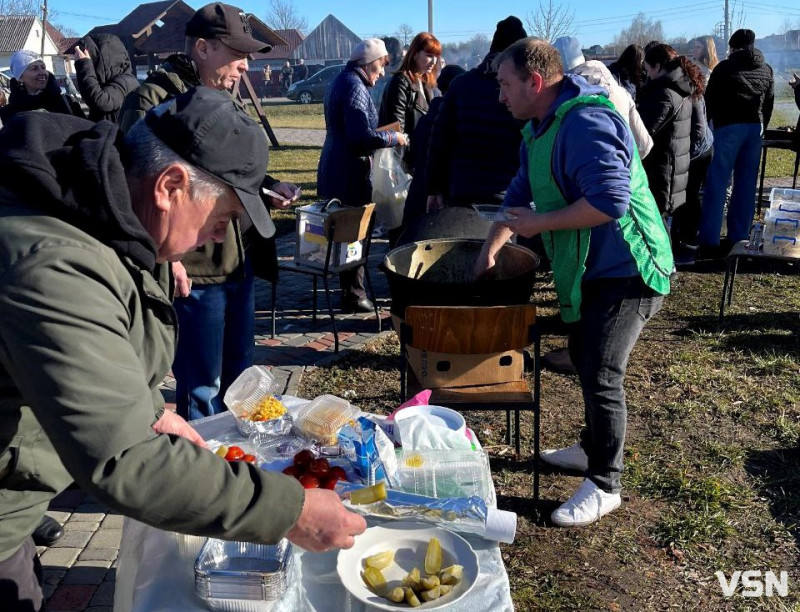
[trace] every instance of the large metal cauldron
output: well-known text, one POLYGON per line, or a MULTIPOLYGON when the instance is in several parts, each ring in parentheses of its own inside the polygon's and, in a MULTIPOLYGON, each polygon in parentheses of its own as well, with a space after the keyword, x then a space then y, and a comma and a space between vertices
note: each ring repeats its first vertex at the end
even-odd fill
POLYGON ((536 269, 539 263, 538 257, 528 249, 514 244, 505 244, 496 257, 496 265, 486 278, 476 279, 473 272, 474 265, 483 245, 484 240, 454 239, 435 239, 415 242, 400 247, 388 252, 379 268, 387 275, 390 294, 392 299, 391 312, 402 318, 406 307, 410 305, 496 305, 527 304, 530 299, 536 269))

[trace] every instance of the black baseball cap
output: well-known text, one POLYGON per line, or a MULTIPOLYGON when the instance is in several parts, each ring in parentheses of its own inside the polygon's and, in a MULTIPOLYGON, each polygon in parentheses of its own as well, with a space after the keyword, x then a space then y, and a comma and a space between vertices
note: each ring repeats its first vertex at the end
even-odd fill
POLYGON ((195 12, 191 19, 187 22, 185 34, 192 37, 218 40, 230 48, 242 53, 267 52, 272 48, 270 44, 253 38, 252 28, 249 22, 250 15, 236 7, 221 3, 213 3, 204 6, 195 12))
POLYGON ((260 188, 265 176, 268 160, 268 146, 266 137, 259 125, 238 108, 228 93, 205 87, 197 87, 151 109, 145 116, 145 121, 155 135, 168 147, 192 166, 209 174, 233 188, 257 230, 263 237, 268 238, 274 235, 276 229, 260 196, 260 188))

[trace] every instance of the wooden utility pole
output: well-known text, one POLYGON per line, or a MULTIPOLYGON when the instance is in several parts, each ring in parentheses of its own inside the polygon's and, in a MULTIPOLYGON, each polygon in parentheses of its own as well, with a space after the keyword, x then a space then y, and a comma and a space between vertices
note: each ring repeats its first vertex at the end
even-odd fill
POLYGON ((433 0, 428 0, 428 32, 432 34, 434 30, 433 21, 433 0))
POLYGON ((47 17, 48 11, 47 4, 47 0, 43 0, 42 13, 42 25, 43 31, 42 30, 41 48, 41 52, 40 54, 43 58, 45 54, 45 44, 47 33, 46 29, 47 23, 47 17))
POLYGON ((727 56, 727 47, 730 36, 730 27, 729 4, 729 0, 725 0, 724 11, 724 43, 726 46, 726 51, 725 56, 727 56))

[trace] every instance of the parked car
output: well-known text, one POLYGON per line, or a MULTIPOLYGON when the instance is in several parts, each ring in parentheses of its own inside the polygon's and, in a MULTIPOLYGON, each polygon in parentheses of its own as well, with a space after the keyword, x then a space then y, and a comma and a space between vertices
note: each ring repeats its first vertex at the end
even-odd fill
POLYGON ((328 86, 333 79, 341 73, 346 64, 340 64, 325 68, 305 80, 294 83, 291 85, 286 95, 291 100, 306 104, 323 100, 328 86))

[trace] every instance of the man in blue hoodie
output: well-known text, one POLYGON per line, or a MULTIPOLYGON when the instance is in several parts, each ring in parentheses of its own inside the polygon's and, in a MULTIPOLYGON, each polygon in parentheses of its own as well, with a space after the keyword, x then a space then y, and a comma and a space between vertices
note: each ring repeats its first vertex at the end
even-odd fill
POLYGON ((514 233, 528 237, 541 234, 552 268, 562 319, 570 325, 569 344, 570 356, 577 369, 584 398, 586 424, 580 442, 568 448, 541 452, 543 461, 552 465, 582 472, 587 477, 575 494, 550 515, 558 526, 583 526, 591 523, 620 506, 620 480, 627 418, 623 382, 628 358, 647 320, 659 310, 669 289, 669 276, 673 265, 670 244, 646 178, 630 128, 608 100, 606 89, 589 85, 583 78, 564 74, 559 52, 544 41, 528 38, 513 44, 496 59, 501 100, 516 119, 530 120, 523 130, 519 170, 508 188, 503 204, 510 220, 493 224, 475 269, 482 274, 494 265, 496 253, 514 233), (528 204, 535 201, 535 212, 528 204))

